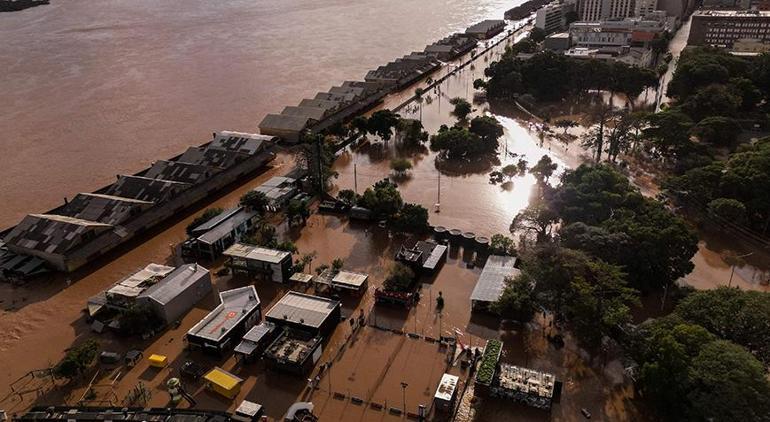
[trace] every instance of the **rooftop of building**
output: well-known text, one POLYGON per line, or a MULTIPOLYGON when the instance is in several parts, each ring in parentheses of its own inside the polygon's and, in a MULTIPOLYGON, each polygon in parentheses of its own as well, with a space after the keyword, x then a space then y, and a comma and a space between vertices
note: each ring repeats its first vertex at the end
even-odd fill
POLYGON ((258 246, 239 243, 235 243, 223 252, 223 255, 233 257, 276 264, 291 256, 291 253, 284 251, 270 249, 258 246))
POLYGON ((538 397, 550 399, 553 398, 556 379, 554 375, 547 373, 527 368, 506 364, 501 364, 498 377, 500 387, 508 390, 520 392, 538 397))
POLYGON ((466 29, 466 33, 485 33, 493 29, 505 26, 505 20, 485 20, 475 24, 471 26, 466 29))
POLYGON ((332 284, 338 287, 355 290, 359 289, 365 284, 368 279, 368 274, 353 272, 349 271, 341 270, 334 275, 332 279, 332 284))
POLYGON ((695 12, 694 11, 693 16, 727 17, 761 17, 765 18, 770 17, 770 11, 766 10, 699 10, 695 12))
POLYGON ((455 394, 459 381, 459 377, 451 374, 445 373, 442 377, 435 393, 434 398, 446 401, 450 401, 455 394))
POLYGON ((493 302, 499 299, 505 288, 505 282, 506 278, 516 276, 520 271, 515 267, 516 261, 515 257, 495 255, 489 256, 475 287, 471 295, 471 300, 483 302, 493 302))
POLYGON ((83 236, 87 233, 91 233, 87 236, 94 236, 113 227, 112 225, 72 217, 47 214, 29 214, 5 236, 4 241, 9 245, 55 254, 64 254, 83 242, 83 236))
POLYGON ((62 421, 85 422, 119 421, 176 422, 227 422, 231 420, 231 415, 224 412, 205 410, 170 408, 103 407, 37 406, 24 413, 14 415, 11 420, 18 421, 62 421))
POLYGON ((311 119, 305 116, 296 116, 280 114, 267 114, 259 124, 259 128, 262 130, 276 130, 299 131, 305 129, 311 119))
POLYGON ((206 148, 196 147, 190 147, 181 155, 175 161, 183 162, 216 168, 226 169, 234 166, 250 157, 250 154, 225 149, 205 147, 206 148))
POLYGON ((276 325, 268 321, 264 321, 259 324, 251 328, 243 337, 241 342, 236 346, 234 350, 236 353, 240 353, 250 355, 256 350, 260 342, 276 330, 276 325))
POLYGON ((154 202, 134 199, 110 195, 91 193, 79 193, 63 207, 57 211, 59 214, 89 221, 93 221, 113 225, 118 225, 125 222, 137 214, 153 206, 154 202))
POLYGON ((198 233, 203 231, 202 227, 206 229, 204 233, 200 234, 197 238, 198 241, 211 245, 232 233, 237 228, 258 216, 260 212, 242 207, 238 207, 233 209, 225 211, 203 225, 195 228, 193 232, 198 233))
POLYGON ((130 297, 137 297, 170 274, 174 271, 174 267, 167 266, 159 264, 151 263, 142 269, 120 280, 104 292, 107 297, 115 296, 130 297))
POLYGON ((312 107, 321 108, 328 111, 333 110, 340 106, 341 102, 340 101, 317 99, 303 99, 299 104, 300 107, 312 107))
POLYGON ((220 168, 178 161, 159 160, 143 173, 142 176, 154 179, 168 180, 185 183, 194 184, 200 183, 210 178, 221 170, 220 168))
POLYGON ((160 304, 164 305, 170 302, 191 285, 205 277, 210 277, 209 270, 197 264, 186 264, 177 268, 158 282, 144 290, 139 296, 149 298, 160 304))
POLYGON ((319 328, 323 323, 340 305, 339 301, 334 300, 318 296, 310 295, 293 291, 289 291, 267 312, 266 317, 276 321, 285 321, 314 328, 319 328))
POLYGON ((310 357, 314 349, 323 340, 318 336, 309 336, 306 334, 291 330, 284 330, 279 335, 268 347, 265 352, 266 357, 282 362, 286 362, 296 364, 300 364, 310 357))
POLYGON ((275 138, 271 136, 258 134, 237 132, 233 131, 220 131, 214 133, 214 138, 206 149, 221 149, 244 154, 254 155, 263 150, 271 143, 275 141, 275 138))
POLYGON ((318 107, 298 106, 285 106, 281 113, 283 115, 306 117, 310 119, 317 120, 321 120, 326 114, 326 109, 318 107))
POLYGON ((110 195, 135 199, 153 202, 157 204, 162 203, 190 187, 190 184, 166 180, 154 179, 142 176, 126 175, 121 175, 115 183, 107 188, 106 193, 110 195))
POLYGON ((253 285, 220 292, 220 304, 200 321, 188 331, 188 335, 207 339, 215 341, 219 341, 225 336, 246 317, 260 305, 260 300, 253 285))

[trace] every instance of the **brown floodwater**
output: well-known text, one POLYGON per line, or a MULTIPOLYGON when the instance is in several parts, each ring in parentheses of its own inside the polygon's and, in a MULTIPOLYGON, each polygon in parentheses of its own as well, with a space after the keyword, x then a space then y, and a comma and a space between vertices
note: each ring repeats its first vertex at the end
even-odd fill
POLYGON ((50 5, 0 15, 0 94, 0 132, 0 228, 11 226, 28 212, 42 212, 81 191, 92 191, 112 181, 116 174, 136 172, 157 159, 170 157, 208 139, 212 131, 226 129, 255 132, 262 117, 348 79, 362 79, 365 72, 484 18, 501 18, 504 11, 522 0, 384 0, 239 0, 220 2, 201 0, 53 0, 50 5))

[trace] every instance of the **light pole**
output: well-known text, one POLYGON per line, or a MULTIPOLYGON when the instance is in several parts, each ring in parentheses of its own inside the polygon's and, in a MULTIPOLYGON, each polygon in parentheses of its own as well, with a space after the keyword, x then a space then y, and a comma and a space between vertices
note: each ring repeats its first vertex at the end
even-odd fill
POLYGON ((728 287, 731 287, 731 285, 735 269, 736 264, 741 260, 754 254, 751 252, 743 255, 733 256, 729 257, 732 262, 732 266, 731 273, 728 284, 728 287))
POLYGON ((403 410, 405 414, 406 412, 406 405, 405 392, 408 385, 406 382, 401 382, 402 393, 403 399, 403 410))

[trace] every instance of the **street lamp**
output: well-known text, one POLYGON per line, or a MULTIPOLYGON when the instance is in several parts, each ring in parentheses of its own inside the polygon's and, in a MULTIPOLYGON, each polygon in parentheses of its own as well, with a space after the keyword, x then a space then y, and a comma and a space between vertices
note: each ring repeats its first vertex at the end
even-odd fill
POLYGON ((729 277, 728 287, 731 287, 731 285, 735 269, 737 263, 744 258, 751 256, 755 252, 751 252, 746 254, 735 256, 729 256, 732 266, 730 278, 729 277))
POLYGON ((400 384, 402 389, 403 403, 403 410, 405 414, 406 412, 406 405, 405 392, 408 385, 406 382, 401 382, 400 384))

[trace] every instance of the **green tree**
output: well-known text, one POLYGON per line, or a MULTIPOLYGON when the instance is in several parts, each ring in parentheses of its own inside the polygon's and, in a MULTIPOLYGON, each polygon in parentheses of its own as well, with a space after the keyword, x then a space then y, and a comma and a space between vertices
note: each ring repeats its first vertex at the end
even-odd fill
POLYGON ((463 98, 459 97, 455 97, 450 100, 450 104, 454 106, 452 114, 460 120, 465 120, 472 111, 472 106, 468 101, 463 98))
POLYGON ((331 267, 334 272, 338 272, 343 268, 344 264, 344 260, 342 258, 336 257, 332 262, 332 263, 331 267))
POLYGON ((510 231, 513 233, 519 232, 530 233, 535 233, 537 242, 542 242, 550 240, 553 227, 558 220, 558 216, 549 205, 549 204, 543 201, 535 201, 516 215, 513 220, 510 226, 510 231))
POLYGON ((500 169, 500 173, 506 177, 510 180, 514 177, 516 177, 519 173, 519 167, 515 164, 509 164, 500 169))
POLYGON ((733 223, 742 224, 746 218, 746 208, 744 204, 737 200, 729 198, 718 198, 708 203, 708 212, 720 218, 733 223))
POLYGON ((359 202, 359 205, 372 211, 377 218, 382 218, 389 219, 397 213, 403 207, 403 201, 396 185, 388 179, 383 179, 370 188, 366 189, 359 202))
POLYGON ((333 147, 327 143, 323 143, 320 147, 320 155, 318 145, 310 143, 300 145, 297 157, 297 162, 298 168, 305 172, 309 177, 312 184, 316 188, 320 185, 324 191, 329 188, 329 184, 330 179, 338 177, 338 173, 332 169, 334 157, 333 147))
POLYGON ((534 294, 533 282, 525 274, 520 274, 519 276, 506 279, 506 286, 502 294, 498 300, 492 304, 490 310, 502 318, 511 319, 521 322, 527 322, 531 320, 534 315, 536 308, 536 304, 534 294))
POLYGON ((200 215, 193 220, 186 228, 186 232, 188 236, 192 236, 192 231, 199 226, 200 226, 217 216, 221 214, 224 210, 221 208, 216 207, 207 209, 200 215))
POLYGON ((98 353, 99 345, 97 341, 93 339, 89 339, 82 344, 72 348, 68 351, 63 359, 54 367, 53 372, 56 377, 72 379, 82 374, 94 361, 98 353))
POLYGON ((367 124, 369 133, 378 135, 382 139, 386 141, 390 140, 393 128, 397 127, 400 120, 400 116, 388 109, 375 111, 369 118, 367 124))
POLYGON ((688 137, 693 126, 692 120, 685 114, 679 111, 672 109, 648 115, 648 127, 643 130, 643 134, 644 138, 650 141, 650 146, 654 147, 651 152, 659 156, 666 158, 676 158, 688 153, 692 150, 692 143, 688 137))
POLYGON ((394 263, 391 267, 387 276, 382 286, 388 291, 407 292, 412 289, 416 280, 415 273, 408 267, 400 263, 394 263))
POLYGON ((411 161, 405 158, 393 158, 390 163, 390 168, 395 172, 400 175, 402 175, 412 168, 412 164, 411 161))
POLYGON ((688 322, 702 326, 715 335, 723 339, 729 340, 744 347, 766 365, 770 365, 770 294, 763 292, 739 290, 735 288, 722 287, 712 290, 702 290, 691 293, 680 302, 675 309, 674 313, 688 322))
POLYGON ((163 325, 163 322, 149 306, 133 305, 119 314, 117 320, 121 332, 127 335, 140 335, 159 328, 163 325))
POLYGON ((263 192, 253 190, 248 192, 241 196, 239 203, 242 206, 261 213, 269 203, 269 200, 263 192))
POLYGON ((552 161, 549 155, 543 155, 540 159, 529 171, 538 181, 542 183, 548 181, 558 167, 558 165, 552 161))
POLYGON ((494 153, 496 151, 490 149, 490 145, 483 142, 479 136, 465 128, 457 127, 447 128, 446 126, 442 126, 437 134, 433 135, 430 139, 430 149, 439 153, 442 158, 449 159, 470 159, 482 155, 494 153))
MULTIPOLYGON (((591 167, 583 165, 574 170, 565 172, 561 183, 547 199, 556 215, 561 216, 561 227, 568 227, 573 223, 583 223, 587 226, 601 227, 602 231, 588 231, 590 241, 579 242, 585 250, 606 261, 624 267, 632 287, 645 291, 670 285, 676 280, 693 270, 691 259, 697 250, 697 237, 681 218, 673 214, 660 203, 642 196, 637 189, 633 188, 625 177, 610 167, 601 165, 591 167), (620 233, 628 237, 626 242, 615 245, 609 256, 601 253, 607 251, 603 242, 609 238, 605 235, 620 233), (595 242, 592 236, 600 233, 595 242)), ((574 238, 567 238, 566 242, 576 242, 574 238)))
POLYGON ((504 130, 502 126, 495 117, 488 116, 477 116, 472 119, 470 123, 469 131, 474 134, 478 135, 481 141, 484 145, 483 150, 493 152, 498 148, 499 144, 498 142, 499 138, 503 136, 504 130))
POLYGON ((514 241, 509 237, 502 234, 496 234, 491 237, 490 242, 490 253, 497 255, 507 255, 514 256, 516 253, 514 241))
POLYGON ((693 95, 682 103, 682 110, 691 117, 695 122, 711 116, 735 116, 742 103, 742 98, 736 94, 735 90, 731 90, 724 85, 714 84, 700 89, 693 95))
POLYGON ((403 144, 410 145, 418 145, 428 140, 429 136, 427 132, 424 131, 422 123, 418 120, 401 118, 397 126, 397 130, 402 136, 403 144))
POLYGON ((337 197, 340 201, 342 201, 349 205, 355 205, 358 199, 358 195, 354 191, 350 189, 339 190, 337 197))
POLYGON ((619 332, 618 328, 631 321, 630 307, 638 302, 637 292, 626 285, 625 275, 619 267, 591 257, 580 251, 562 248, 553 244, 548 243, 539 245, 525 254, 523 272, 535 282, 535 293, 538 303, 554 312, 558 319, 563 319, 570 323, 579 339, 589 345, 596 346, 604 336, 615 337, 619 332))
POLYGON ((395 231, 405 233, 413 233, 417 234, 426 232, 429 227, 428 222, 428 210, 420 205, 418 204, 406 203, 392 219, 391 226, 395 231))
POLYGON ((698 137, 701 141, 719 146, 732 148, 735 144, 738 136, 742 130, 738 122, 733 118, 721 116, 711 116, 705 118, 697 123, 692 129, 692 134, 698 137))
POLYGON ((307 201, 293 199, 289 203, 287 207, 287 217, 290 224, 291 224, 298 219, 304 224, 310 215, 310 210, 307 201))
POLYGON ((763 365, 741 347, 728 341, 718 339, 701 326, 684 322, 674 316, 645 322, 640 328, 635 345, 631 349, 640 367, 637 385, 662 419, 675 421, 684 420, 707 420, 722 421, 745 420, 766 420, 770 407, 770 389, 763 365))
POLYGON ((356 131, 360 136, 366 135, 369 127, 368 123, 368 119, 363 115, 358 115, 352 119, 350 124, 356 131))

